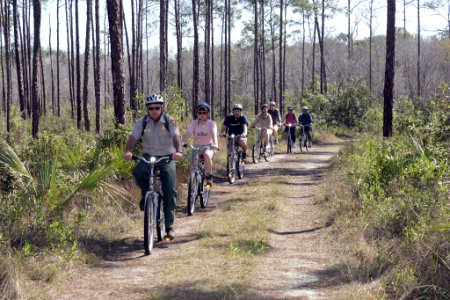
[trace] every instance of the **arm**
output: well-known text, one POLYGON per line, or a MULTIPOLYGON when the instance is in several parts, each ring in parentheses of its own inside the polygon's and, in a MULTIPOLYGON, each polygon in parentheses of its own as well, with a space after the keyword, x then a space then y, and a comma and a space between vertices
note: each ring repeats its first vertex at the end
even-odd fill
POLYGON ((248 128, 247 124, 243 124, 243 131, 242 135, 246 137, 248 134, 248 128))
POLYGON ((194 129, 193 131, 193 125, 195 121, 191 123, 188 128, 185 134, 183 135, 181 140, 182 144, 186 144, 188 141, 190 137, 192 137, 194 129))
POLYGON ((125 151, 123 156, 125 160, 131 160, 132 155, 131 152, 135 145, 137 141, 137 139, 132 135, 130 135, 126 144, 125 151))
POLYGON ((172 154, 172 159, 176 161, 180 160, 182 156, 182 146, 181 139, 180 135, 177 134, 172 137, 173 142, 176 149, 176 152, 172 154))
POLYGON ((218 144, 217 129, 217 125, 214 121, 210 121, 212 122, 212 138, 213 144, 212 142, 212 147, 218 148, 218 144))

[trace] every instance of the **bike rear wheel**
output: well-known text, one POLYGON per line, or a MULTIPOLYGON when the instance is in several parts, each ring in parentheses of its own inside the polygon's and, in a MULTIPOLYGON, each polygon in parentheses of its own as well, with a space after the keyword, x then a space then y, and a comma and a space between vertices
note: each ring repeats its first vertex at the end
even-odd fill
POLYGON ((258 163, 260 159, 260 153, 258 143, 256 144, 254 144, 252 148, 252 159, 254 163, 258 163))
POLYGON ((195 173, 191 173, 190 177, 189 175, 188 188, 187 207, 187 211, 189 216, 193 214, 195 208, 195 204, 197 196, 198 188, 197 183, 197 179, 195 173))
POLYGON ((154 215, 155 211, 153 199, 154 195, 148 195, 145 200, 144 211, 144 246, 145 254, 148 255, 150 254, 153 248, 154 238, 154 232, 155 222, 154 224, 155 217, 154 215))
POLYGON ((230 184, 232 184, 235 182, 236 176, 235 172, 236 172, 235 168, 234 167, 234 159, 233 154, 231 154, 228 156, 227 169, 227 178, 230 184))
POLYGON ((200 192, 199 190, 200 198, 200 202, 201 208, 205 208, 207 206, 209 198, 210 190, 209 188, 205 188, 206 182, 206 178, 204 177, 202 177, 202 184, 200 192))
POLYGON ((165 222, 163 206, 163 199, 159 194, 156 203, 158 203, 157 207, 155 207, 156 217, 156 222, 157 240, 162 242, 165 231, 165 222))

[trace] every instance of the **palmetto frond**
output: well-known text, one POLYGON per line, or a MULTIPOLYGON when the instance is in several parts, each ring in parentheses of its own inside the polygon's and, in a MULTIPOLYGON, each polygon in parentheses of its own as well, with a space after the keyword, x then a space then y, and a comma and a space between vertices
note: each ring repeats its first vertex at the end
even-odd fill
POLYGON ((24 176, 29 177, 27 178, 32 178, 31 174, 29 172, 25 166, 12 148, 6 141, 0 138, 0 163, 2 163, 8 166, 8 167, 24 176))

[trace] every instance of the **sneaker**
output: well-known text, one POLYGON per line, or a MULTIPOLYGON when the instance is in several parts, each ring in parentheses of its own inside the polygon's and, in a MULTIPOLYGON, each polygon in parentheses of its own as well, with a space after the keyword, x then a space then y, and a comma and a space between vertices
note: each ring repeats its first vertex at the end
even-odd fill
POLYGON ((144 210, 145 201, 144 198, 141 198, 139 205, 141 211, 145 211, 144 210))
POLYGON ((278 144, 278 139, 275 139, 274 142, 275 145, 278 144))
POLYGON ((292 148, 296 148, 296 146, 294 142, 292 145, 292 148))
POLYGON ((175 232, 172 228, 166 230, 166 235, 164 237, 164 241, 169 241, 173 240, 175 236, 175 232))
POLYGON ((212 187, 213 183, 213 176, 211 175, 209 175, 205 177, 206 179, 205 189, 206 187, 207 189, 212 187))

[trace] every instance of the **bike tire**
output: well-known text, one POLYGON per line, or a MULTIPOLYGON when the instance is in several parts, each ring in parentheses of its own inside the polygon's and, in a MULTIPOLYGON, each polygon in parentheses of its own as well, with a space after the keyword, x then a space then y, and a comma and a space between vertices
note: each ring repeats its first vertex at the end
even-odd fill
POLYGON ((239 179, 242 179, 244 176, 244 164, 243 166, 240 156, 236 161, 235 171, 237 172, 237 175, 239 179))
POLYGON ((252 159, 255 164, 259 162, 260 158, 260 151, 258 151, 257 146, 257 144, 254 144, 252 148, 252 159))
POLYGON ((154 212, 155 212, 153 199, 154 195, 150 195, 152 196, 147 196, 145 200, 144 211, 144 245, 145 255, 150 255, 153 248, 154 238, 154 226, 155 228, 154 219, 155 221, 154 212))
POLYGON ((206 183, 206 179, 204 176, 202 179, 202 185, 200 193, 199 191, 200 197, 200 202, 201 208, 206 208, 206 207, 208 203, 210 193, 210 189, 206 189, 204 188, 206 183))
POLYGON ((227 178, 230 184, 233 184, 235 181, 236 177, 234 167, 234 161, 233 154, 231 154, 228 156, 227 167, 227 178))
POLYGON ((302 135, 299 139, 299 148, 302 153, 303 151, 303 139, 302 135))
POLYGON ((163 207, 163 198, 159 195, 157 201, 156 202, 158 203, 158 207, 155 208, 156 214, 156 223, 157 239, 158 241, 162 241, 164 236, 165 230, 165 217, 163 207))
POLYGON ((196 176, 193 172, 189 177, 188 186, 187 206, 187 212, 190 217, 193 213, 195 209, 195 203, 197 196, 198 189, 196 176))

